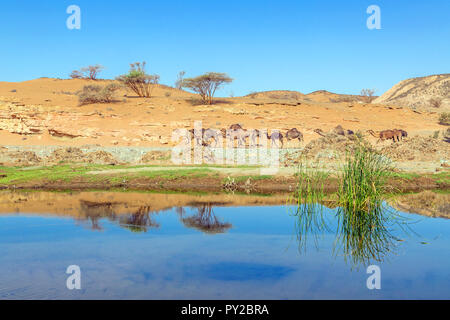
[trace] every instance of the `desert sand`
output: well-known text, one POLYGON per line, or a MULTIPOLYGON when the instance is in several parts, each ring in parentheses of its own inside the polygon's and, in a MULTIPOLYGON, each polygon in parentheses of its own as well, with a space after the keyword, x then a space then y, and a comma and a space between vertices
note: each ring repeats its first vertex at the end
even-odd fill
MULTIPOLYGON (((42 78, 34 80, 21 82, 0 82, 0 143, 4 145, 25 146, 47 145, 68 146, 98 145, 105 146, 131 146, 166 147, 172 146, 171 137, 173 129, 192 128, 195 121, 202 121, 204 128, 227 128, 234 123, 239 123, 245 128, 287 130, 296 127, 304 134, 305 140, 303 146, 309 142, 320 137, 314 130, 319 129, 327 132, 339 125, 345 128, 364 133, 373 144, 377 140, 366 133, 369 128, 376 131, 397 128, 407 130, 410 136, 428 136, 437 130, 444 131, 446 127, 438 124, 439 112, 431 110, 416 111, 404 106, 362 102, 363 99, 320 91, 309 94, 285 91, 261 92, 242 97, 228 98, 216 98, 214 105, 199 105, 198 95, 162 85, 156 85, 151 98, 136 98, 131 91, 121 90, 117 95, 117 102, 106 104, 94 104, 79 106, 76 94, 85 84, 104 84, 110 82, 106 80, 69 80, 42 78)), ((291 147, 297 147, 293 141, 291 147)))

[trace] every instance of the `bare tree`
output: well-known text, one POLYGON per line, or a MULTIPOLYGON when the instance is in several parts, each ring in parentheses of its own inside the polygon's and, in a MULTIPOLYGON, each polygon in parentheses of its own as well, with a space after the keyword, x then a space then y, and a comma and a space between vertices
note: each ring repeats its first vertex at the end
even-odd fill
POLYGON ((98 75, 104 68, 103 66, 96 64, 98 65, 93 65, 86 67, 73 71, 70 75, 71 78, 76 79, 82 79, 80 78, 87 79, 96 80, 98 75))
POLYGON ((190 78, 184 79, 181 86, 190 89, 200 95, 203 102, 208 104, 212 104, 214 95, 217 89, 218 89, 224 84, 230 83, 234 80, 224 73, 220 73, 210 72, 203 75, 194 78, 190 78))
POLYGON ((159 75, 150 75, 145 72, 146 61, 142 62, 143 63, 137 62, 130 65, 130 70, 128 74, 122 75, 116 79, 124 84, 132 90, 140 97, 151 97, 152 85, 157 84, 159 80, 159 75))
POLYGON ((185 73, 185 71, 182 71, 178 73, 177 79, 175 83, 175 87, 178 89, 181 89, 182 87, 183 80, 185 73))
POLYGON ((374 95, 376 91, 373 89, 362 89, 360 94, 365 97, 367 102, 370 103, 374 100, 374 95))

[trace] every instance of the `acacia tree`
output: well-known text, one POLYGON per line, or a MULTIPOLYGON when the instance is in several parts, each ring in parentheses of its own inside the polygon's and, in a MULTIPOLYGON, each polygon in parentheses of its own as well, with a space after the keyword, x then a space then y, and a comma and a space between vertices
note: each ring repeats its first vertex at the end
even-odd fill
POLYGON ((76 79, 87 79, 96 80, 98 75, 104 68, 102 65, 93 65, 86 67, 82 68, 79 70, 74 70, 70 75, 71 78, 76 79))
POLYGON ((152 85, 158 83, 159 79, 159 75, 150 75, 145 72, 146 61, 142 62, 143 63, 137 62, 130 65, 130 70, 128 74, 122 75, 116 79, 124 84, 132 90, 140 97, 151 97, 152 85))
POLYGON ((224 84, 230 83, 234 80, 226 74, 222 73, 209 72, 203 75, 193 78, 187 78, 182 81, 182 87, 190 89, 200 95, 203 102, 207 104, 212 104, 214 95, 217 89, 218 89, 224 84))

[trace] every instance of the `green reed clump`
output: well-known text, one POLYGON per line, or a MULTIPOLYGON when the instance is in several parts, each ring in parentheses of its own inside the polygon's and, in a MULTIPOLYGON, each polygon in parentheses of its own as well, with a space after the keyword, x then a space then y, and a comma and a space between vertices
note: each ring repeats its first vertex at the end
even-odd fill
POLYGON ((386 181, 392 173, 391 161, 387 158, 377 153, 371 149, 363 145, 358 145, 353 149, 352 153, 347 153, 340 178, 340 186, 338 192, 339 205, 343 208, 356 213, 354 214, 369 213, 380 207, 383 201, 383 196, 386 192, 386 181))
POLYGON ((338 231, 340 243, 345 254, 350 257, 354 263, 369 261, 373 258, 379 262, 392 245, 395 238, 388 229, 392 221, 392 216, 387 208, 383 205, 385 194, 387 194, 386 181, 392 172, 390 160, 363 145, 357 145, 351 153, 347 153, 340 178, 340 184, 337 196, 339 205, 338 214, 338 231))

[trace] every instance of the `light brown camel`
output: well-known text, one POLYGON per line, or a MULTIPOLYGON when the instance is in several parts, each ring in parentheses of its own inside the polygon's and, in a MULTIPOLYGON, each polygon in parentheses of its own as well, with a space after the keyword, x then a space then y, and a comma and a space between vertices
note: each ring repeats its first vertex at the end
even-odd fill
MULTIPOLYGON (((340 124, 330 131, 331 134, 341 135, 342 136, 347 136, 354 135, 354 132, 351 130, 345 130, 340 124)), ((324 131, 320 129, 315 129, 314 132, 324 137, 326 136, 326 133, 322 132, 324 131)))
POLYGON ((367 132, 376 138, 378 138, 377 144, 378 143, 381 141, 390 140, 391 138, 395 144, 396 141, 400 141, 400 136, 401 138, 402 134, 400 131, 396 130, 385 130, 381 131, 377 134, 372 130, 367 130, 367 132))
POLYGON ((279 131, 275 131, 270 134, 270 136, 266 131, 267 138, 271 140, 271 146, 273 146, 278 143, 275 142, 277 141, 281 143, 281 148, 283 148, 284 144, 283 140, 283 136, 279 131))

